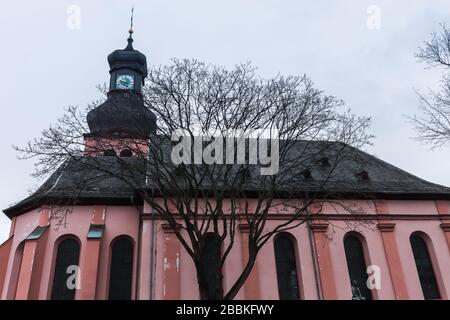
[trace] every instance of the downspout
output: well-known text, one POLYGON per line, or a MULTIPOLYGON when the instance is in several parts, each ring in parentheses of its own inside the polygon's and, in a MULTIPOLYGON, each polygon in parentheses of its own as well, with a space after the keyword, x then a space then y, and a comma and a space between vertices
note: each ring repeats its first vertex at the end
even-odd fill
MULTIPOLYGON (((150 215, 151 223, 151 230, 152 234, 150 246, 151 253, 150 256, 150 300, 155 300, 155 285, 156 277, 155 273, 156 267, 156 250, 155 252, 156 239, 155 224, 154 211, 152 207, 151 209, 150 215)), ((152 195, 152 200, 153 198, 153 194, 152 195)), ((153 193, 153 189, 152 192, 153 193)))
POLYGON ((143 209, 144 205, 139 211, 139 223, 138 230, 137 259, 136 277, 135 294, 135 300, 140 300, 139 291, 140 293, 141 277, 141 261, 142 257, 141 253, 142 247, 142 224, 143 226, 142 219, 143 209))
POLYGON ((156 238, 154 213, 152 209, 151 218, 151 225, 152 233, 151 246, 150 251, 151 249, 150 273, 151 277, 150 282, 150 298, 151 300, 155 300, 155 290, 156 290, 155 286, 156 276, 155 272, 156 266, 156 249, 155 251, 156 238))
POLYGON ((312 258, 313 263, 314 275, 315 273, 316 287, 317 295, 319 300, 323 300, 322 290, 321 286, 321 282, 320 273, 318 269, 317 251, 314 239, 313 232, 311 227, 312 223, 311 219, 309 219, 308 222, 308 233, 309 239, 312 258))
MULTIPOLYGON (((155 295, 156 287, 155 289, 156 277, 156 246, 155 217, 154 208, 149 204, 149 210, 150 208, 151 230, 150 253, 150 282, 149 286, 150 294, 150 300, 155 300, 155 295)), ((148 176, 146 173, 145 178, 145 185, 146 189, 149 185, 148 176)), ((154 199, 154 190, 155 189, 151 188, 151 193, 150 195, 151 199, 154 199)), ((148 161, 147 164, 148 167, 148 161)))

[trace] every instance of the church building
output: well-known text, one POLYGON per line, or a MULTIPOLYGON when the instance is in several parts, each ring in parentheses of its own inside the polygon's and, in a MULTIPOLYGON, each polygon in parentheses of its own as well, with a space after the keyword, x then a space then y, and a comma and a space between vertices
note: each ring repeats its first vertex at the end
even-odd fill
MULTIPOLYGON (((325 204, 321 217, 277 235, 261 249, 252 272, 235 299, 305 299, 314 300, 387 299, 449 299, 450 292, 450 188, 425 181, 362 151, 358 151, 354 162, 348 164, 347 175, 335 186, 345 201, 352 201, 364 208, 365 214, 356 218, 325 204), (366 227, 349 231, 348 220, 361 219, 371 223, 366 227), (375 287, 367 286, 368 279, 375 287)), ((134 300, 199 299, 195 268, 191 259, 165 221, 153 217, 152 206, 140 199, 130 187, 116 179, 105 179, 87 184, 78 192, 76 200, 61 220, 52 218, 53 204, 70 198, 82 178, 77 163, 69 161, 56 170, 35 193, 3 211, 11 221, 9 237, 0 247, 0 300, 53 299, 129 299, 134 300), (70 280, 73 275, 78 276, 73 287, 70 280)), ((146 139, 156 132, 156 116, 144 106, 142 91, 147 74, 147 60, 145 55, 134 49, 131 31, 127 46, 109 54, 110 84, 106 101, 90 111, 87 117, 90 132, 85 135, 85 153, 91 157, 105 158, 109 156, 134 158, 133 152, 117 141, 130 134, 142 140, 142 149, 147 146, 146 139), (96 144, 99 139, 111 141, 111 148, 97 154, 96 144)), ((223 269, 225 291, 242 270, 246 254, 246 226, 238 228, 235 247, 223 269)), ((272 224, 280 223, 275 217, 266 222, 272 224)))

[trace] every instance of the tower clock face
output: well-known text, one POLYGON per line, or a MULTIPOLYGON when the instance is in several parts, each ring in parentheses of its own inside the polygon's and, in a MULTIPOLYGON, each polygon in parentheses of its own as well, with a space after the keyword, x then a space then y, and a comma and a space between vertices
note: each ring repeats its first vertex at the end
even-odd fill
POLYGON ((119 75, 116 82, 116 88, 119 89, 133 89, 134 87, 134 77, 130 75, 119 75))

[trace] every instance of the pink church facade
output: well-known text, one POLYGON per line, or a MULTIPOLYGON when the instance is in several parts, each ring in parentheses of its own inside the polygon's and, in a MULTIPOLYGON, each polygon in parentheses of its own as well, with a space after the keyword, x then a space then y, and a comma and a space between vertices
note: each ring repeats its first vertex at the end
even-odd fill
MULTIPOLYGON (((312 206, 312 220, 278 235, 262 248, 252 272, 235 299, 245 300, 265 299, 346 300, 362 296, 368 299, 392 300, 397 299, 448 299, 450 294, 450 189, 427 182, 361 152, 367 166, 362 172, 359 166, 352 167, 352 187, 367 191, 347 193, 352 195, 366 193, 366 197, 346 197, 338 200, 349 205, 358 205, 364 212, 355 216, 324 201, 321 211, 315 213, 312 206), (373 289, 363 288, 368 277, 367 270, 376 285, 373 289)), ((200 299, 194 265, 173 231, 166 222, 154 216, 151 206, 143 201, 135 201, 133 194, 120 188, 114 189, 109 185, 92 188, 81 193, 77 203, 67 206, 68 210, 62 219, 55 219, 55 208, 48 200, 66 196, 71 181, 77 179, 77 170, 67 171, 70 165, 59 169, 43 186, 39 197, 32 196, 5 210, 12 223, 9 237, 0 247, 0 300, 53 299, 101 300, 110 299, 155 300, 200 299), (72 274, 76 275, 75 287, 67 289, 66 283, 72 274), (71 272, 67 272, 67 266, 76 266, 71 272)), ((145 139, 156 127, 154 115, 140 109, 142 87, 147 71, 145 56, 133 49, 131 36, 127 48, 113 52, 108 58, 110 64, 111 82, 108 100, 88 114, 88 121, 91 132, 85 135, 86 156, 95 156, 97 138, 111 137, 111 151, 114 155, 133 156, 122 150, 129 140, 117 138, 118 130, 125 131, 134 138, 144 132, 142 143, 137 148, 146 149, 145 139), (129 113, 141 110, 138 119, 127 118, 129 113), (120 109, 119 117, 112 111, 115 103, 120 109)), ((247 227, 243 221, 238 227, 235 243, 223 270, 225 291, 230 288, 241 272, 247 259, 247 227)), ((285 213, 273 209, 267 223, 269 229, 283 221, 285 213)), ((345 195, 345 188, 339 191, 345 195)))
MULTIPOLYGON (((198 299, 198 293, 194 265, 174 234, 164 222, 152 219, 150 206, 75 206, 63 226, 56 227, 49 219, 49 209, 41 207, 12 218, 10 238, 1 246, 1 299, 50 299, 58 246, 63 239, 72 238, 80 243, 79 260, 79 286, 76 290, 75 299, 108 299, 112 248, 117 239, 127 237, 133 244, 133 264, 131 298, 143 300, 154 299, 198 299), (104 225, 104 233, 101 239, 87 239, 91 225, 104 225), (40 239, 26 239, 39 226, 48 228, 40 239)), ((411 235, 417 234, 425 240, 429 252, 441 299, 448 299, 450 287, 450 275, 447 270, 450 265, 450 201, 379 200, 358 202, 367 209, 364 216, 358 218, 370 221, 356 231, 349 231, 348 222, 358 217, 348 217, 345 212, 337 212, 330 206, 325 206, 322 213, 309 224, 305 224, 290 231, 289 235, 294 243, 300 299, 352 299, 352 292, 343 239, 349 234, 356 234, 362 241, 366 265, 376 265, 379 269, 379 289, 372 290, 372 299, 425 299, 410 241, 411 235)), ((251 275, 239 293, 236 299, 279 299, 274 244, 272 240, 261 251, 251 275)), ((229 287, 242 270, 245 259, 245 228, 241 227, 233 250, 224 270, 225 288, 229 287)), ((280 221, 273 220, 274 225, 280 221)))

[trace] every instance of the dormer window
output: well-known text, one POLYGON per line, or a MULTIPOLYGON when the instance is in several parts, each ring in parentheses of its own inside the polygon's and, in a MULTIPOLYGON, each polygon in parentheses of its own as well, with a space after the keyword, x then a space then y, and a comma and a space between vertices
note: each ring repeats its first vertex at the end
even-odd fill
POLYGON ((174 171, 175 175, 179 176, 180 177, 184 176, 186 172, 186 168, 183 166, 180 166, 176 167, 174 171))
POLYGON ((312 178, 312 174, 310 170, 308 169, 306 169, 302 171, 301 174, 302 175, 304 179, 309 180, 313 179, 312 178))
POLYGON ((322 157, 319 161, 319 163, 322 165, 320 166, 329 167, 330 165, 329 158, 327 157, 322 157))
POLYGON ((358 178, 361 180, 366 181, 370 180, 369 173, 367 171, 363 170, 358 173, 357 174, 358 178))

